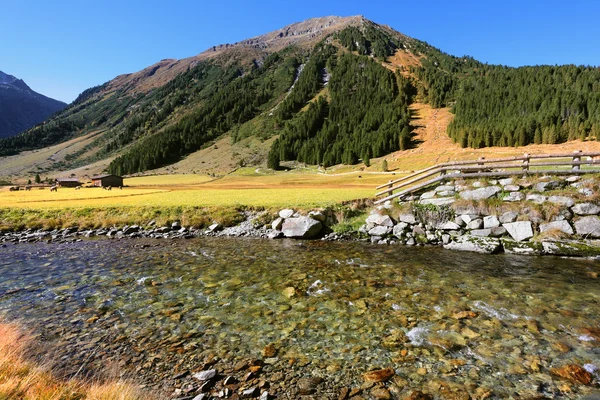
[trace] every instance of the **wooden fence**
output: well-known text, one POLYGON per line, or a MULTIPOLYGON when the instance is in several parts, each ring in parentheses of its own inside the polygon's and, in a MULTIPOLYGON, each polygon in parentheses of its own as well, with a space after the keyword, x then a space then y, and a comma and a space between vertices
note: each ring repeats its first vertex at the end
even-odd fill
POLYGON ((443 180, 460 178, 465 179, 469 178, 523 176, 540 174, 563 175, 594 173, 600 173, 600 152, 587 152, 577 151, 572 153, 552 154, 526 154, 514 157, 491 159, 480 158, 476 160, 460 161, 438 164, 384 184, 377 187, 376 197, 385 196, 375 201, 376 205, 395 198, 401 198, 443 180), (560 169, 551 167, 569 167, 560 169))

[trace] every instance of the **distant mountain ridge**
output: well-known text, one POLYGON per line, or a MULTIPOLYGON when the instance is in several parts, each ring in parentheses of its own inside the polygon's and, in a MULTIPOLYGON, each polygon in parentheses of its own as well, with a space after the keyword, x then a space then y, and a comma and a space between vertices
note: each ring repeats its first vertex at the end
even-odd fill
POLYGON ((0 138, 10 137, 28 129, 43 121, 56 112, 61 110, 66 107, 66 103, 49 98, 34 91, 22 80, 0 71, 0 138))
MULTIPOLYGON (((329 16, 298 22, 268 33, 235 43, 216 45, 195 56, 180 60, 164 59, 138 72, 118 76, 106 83, 86 90, 70 105, 44 122, 16 136, 0 140, 0 158, 81 138, 81 145, 75 146, 53 167, 63 169, 86 166, 103 161, 112 174, 130 174, 169 166, 195 153, 214 147, 217 141, 230 140, 231 146, 240 145, 227 155, 231 160, 230 169, 243 165, 278 167, 281 162, 295 161, 326 166, 363 162, 414 146, 409 105, 423 102, 435 108, 450 107, 454 114, 447 131, 450 137, 463 147, 522 146, 533 143, 553 144, 575 139, 600 140, 600 68, 579 66, 542 66, 517 68, 484 64, 468 56, 458 57, 447 54, 426 43, 360 16, 344 17, 329 16)), ((3 75, 2 81, 15 87, 25 85, 3 75)))

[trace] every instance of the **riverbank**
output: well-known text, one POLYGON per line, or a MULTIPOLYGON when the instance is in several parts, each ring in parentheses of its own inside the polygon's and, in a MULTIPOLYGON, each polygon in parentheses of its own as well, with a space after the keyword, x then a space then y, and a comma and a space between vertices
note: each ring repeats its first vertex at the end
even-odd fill
POLYGON ((0 399, 47 400, 100 400, 107 399, 131 400, 154 399, 152 395, 144 392, 131 383, 119 380, 113 380, 106 383, 85 381, 80 379, 59 379, 51 366, 52 361, 47 354, 40 356, 40 351, 33 349, 41 345, 34 338, 19 325, 0 320, 0 399))

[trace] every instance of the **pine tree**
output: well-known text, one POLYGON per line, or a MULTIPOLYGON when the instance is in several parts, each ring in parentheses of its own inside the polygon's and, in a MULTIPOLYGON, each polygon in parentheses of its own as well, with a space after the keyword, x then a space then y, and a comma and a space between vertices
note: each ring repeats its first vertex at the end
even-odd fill
POLYGON ((39 174, 36 173, 35 178, 35 182, 36 184, 40 184, 41 183, 41 179, 39 174))
POLYGON ((388 172, 388 164, 386 159, 385 158, 382 162, 382 164, 381 168, 383 172, 388 172))

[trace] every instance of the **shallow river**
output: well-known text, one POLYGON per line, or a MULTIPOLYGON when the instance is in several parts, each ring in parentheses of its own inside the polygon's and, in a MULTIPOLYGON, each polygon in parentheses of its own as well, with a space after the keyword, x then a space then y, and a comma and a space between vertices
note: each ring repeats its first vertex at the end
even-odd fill
MULTIPOLYGON (((374 368, 393 368, 397 375, 385 384, 403 392, 416 389, 433 394, 437 398, 468 398, 518 398, 523 397, 578 398, 599 393, 600 365, 600 266, 598 262, 547 257, 493 256, 451 252, 431 247, 412 248, 354 243, 337 243, 232 239, 207 239, 172 241, 141 240, 104 240, 65 244, 19 244, 0 248, 0 313, 25 320, 46 341, 54 344, 55 359, 67 371, 107 369, 109 365, 136 375, 151 385, 182 383, 173 377, 183 371, 201 369, 207 360, 225 365, 251 358, 265 360, 264 379, 283 371, 271 384, 271 393, 293 393, 294 380, 308 375, 325 378, 317 392, 333 398, 341 387, 360 387, 364 382, 362 374, 374 368), (577 363, 594 377, 591 385, 578 384, 553 376, 549 369, 577 363)), ((369 398, 367 387, 362 396, 369 398)))

